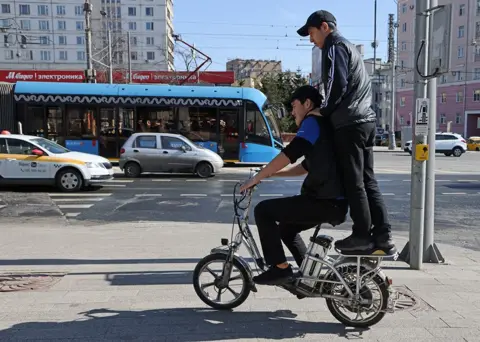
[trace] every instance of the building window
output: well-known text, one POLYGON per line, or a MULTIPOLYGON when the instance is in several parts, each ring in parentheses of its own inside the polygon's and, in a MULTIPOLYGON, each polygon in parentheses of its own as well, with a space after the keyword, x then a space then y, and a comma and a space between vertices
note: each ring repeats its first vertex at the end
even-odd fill
POLYGON ((407 44, 404 40, 401 44, 401 50, 403 51, 407 50, 407 44))
POLYGON ((130 43, 132 46, 136 46, 138 43, 138 38, 135 36, 131 37, 130 38, 130 43))
POLYGON ((457 103, 462 102, 463 102, 464 99, 463 92, 457 92, 456 95, 456 101, 457 103))
POLYGON ((402 116, 400 116, 400 125, 404 125, 404 117, 402 116))
POLYGON ((459 7, 459 16, 463 16, 465 13, 465 5, 463 4, 462 3, 459 7))
POLYGON ((68 58, 67 51, 59 51, 59 60, 68 60, 68 58))
POLYGON ((480 102, 480 89, 478 89, 474 91, 473 96, 473 101, 476 102, 480 102))
POLYGON ((40 51, 40 59, 43 61, 50 61, 51 59, 51 51, 40 51))
POLYGON ((130 22, 128 23, 129 29, 130 31, 135 30, 137 29, 137 25, 136 24, 138 23, 134 22, 130 22))
POLYGON ((155 60, 155 52, 149 51, 145 54, 147 54, 147 60, 155 60))
POLYGON ((39 30, 42 31, 48 31, 49 29, 49 21, 45 20, 40 20, 39 23, 39 30))
POLYGON ((402 32, 406 32, 407 30, 407 24, 405 21, 402 25, 402 32))
POLYGON ((135 52, 131 52, 131 60, 135 61, 138 60, 138 52, 134 51, 135 52))
POLYGON ((12 13, 11 12, 10 4, 2 4, 1 7, 1 13, 6 14, 12 13))
POLYGON ((459 58, 463 58, 464 56, 464 48, 463 46, 459 46, 457 52, 457 57, 459 58))
POLYGON ((447 83, 447 77, 444 73, 441 78, 441 83, 443 84, 447 83))
POLYGON ((80 16, 84 14, 83 11, 83 6, 75 6, 75 14, 76 16, 80 16))
POLYGON ((84 30, 84 22, 82 21, 76 21, 76 30, 84 30))
POLYGON ((86 56, 85 51, 77 51, 77 60, 82 61, 86 59, 86 56))
POLYGON ((20 26, 21 30, 25 31, 29 31, 31 29, 30 20, 20 20, 20 26))
POLYGON ((446 122, 446 114, 440 114, 440 124, 445 124, 446 122))
POLYGON ((77 36, 76 39, 76 44, 79 45, 84 45, 85 43, 85 37, 81 36, 77 36))
POLYGON ((19 5, 19 14, 22 15, 30 15, 30 5, 21 5, 23 4, 19 5))
POLYGON ((146 7, 145 10, 145 15, 148 16, 152 16, 154 15, 154 11, 153 7, 146 7))
POLYGON ((66 14, 66 9, 64 5, 57 5, 56 10, 57 8, 57 15, 61 16, 66 14))
POLYGON ((441 95, 441 103, 446 103, 447 101, 447 95, 444 91, 441 95))
POLYGON ((460 38, 464 37, 465 32, 465 28, 462 24, 462 26, 459 26, 458 31, 458 38, 460 38))
POLYGON ((154 37, 146 37, 146 45, 154 45, 154 37))
POLYGON ((5 58, 6 60, 10 60, 14 59, 14 51, 12 50, 5 50, 5 58))
POLYGON ((136 16, 136 7, 128 7, 128 16, 136 16))
POLYGON ((462 72, 460 71, 456 71, 455 73, 456 77, 456 81, 461 81, 463 80, 462 76, 462 72))
POLYGON ((67 37, 65 36, 58 36, 58 44, 61 45, 67 45, 67 37))
POLYGON ((480 79, 480 68, 475 68, 474 71, 474 79, 476 80, 480 79))
POLYGON ((62 31, 66 30, 66 21, 62 20, 60 21, 58 21, 58 30, 61 30, 62 31))
POLYGON ((39 39, 40 44, 43 45, 49 45, 50 41, 49 42, 49 37, 45 36, 40 36, 39 39))
POLYGON ((461 124, 462 118, 461 119, 461 115, 460 113, 456 113, 455 122, 457 124, 461 124))
POLYGON ((154 23, 152 22, 146 22, 146 30, 153 31, 154 29, 154 23))
POLYGON ((403 107, 405 106, 405 97, 401 97, 400 100, 400 106, 403 107))
POLYGON ((49 15, 48 6, 46 5, 38 5, 38 15, 41 16, 47 16, 49 15))
POLYGON ((404 88, 405 86, 405 79, 400 79, 400 88, 404 88))
POLYGON ((402 13, 406 13, 407 11, 407 5, 406 4, 402 4, 402 13))

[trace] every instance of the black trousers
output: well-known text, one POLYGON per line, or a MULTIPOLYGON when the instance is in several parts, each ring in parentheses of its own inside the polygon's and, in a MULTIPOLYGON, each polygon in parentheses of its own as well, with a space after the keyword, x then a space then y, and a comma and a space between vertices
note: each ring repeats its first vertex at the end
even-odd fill
POLYGON ((388 221, 388 215, 384 201, 374 174, 374 155, 373 148, 375 140, 376 131, 376 127, 375 123, 364 123, 349 126, 338 129, 335 133, 335 143, 338 160, 341 166, 341 171, 343 175, 346 193, 350 209, 350 215, 353 221, 353 235, 360 237, 368 237, 371 233, 375 236, 382 236, 387 234, 391 234, 391 227, 388 221), (373 231, 370 231, 373 223, 373 231))
POLYGON ((293 256, 298 266, 301 266, 307 248, 299 233, 305 230, 312 228, 318 224, 328 222, 332 220, 344 221, 348 212, 348 205, 346 200, 318 200, 302 195, 297 196, 265 200, 261 202, 255 207, 254 212, 255 219, 259 234, 265 260, 267 265, 277 265, 286 262, 286 257, 283 249, 282 240, 293 256))

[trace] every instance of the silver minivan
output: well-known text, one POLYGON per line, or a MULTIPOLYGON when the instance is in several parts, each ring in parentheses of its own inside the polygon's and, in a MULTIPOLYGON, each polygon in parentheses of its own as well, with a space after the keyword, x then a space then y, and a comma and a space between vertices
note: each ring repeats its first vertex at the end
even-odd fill
POLYGON ((125 142, 120 151, 119 167, 124 172, 127 177, 139 177, 141 173, 146 172, 177 173, 191 173, 203 178, 207 178, 218 172, 224 165, 223 159, 219 155, 212 151, 196 145, 189 139, 179 134, 161 133, 135 133, 125 142))

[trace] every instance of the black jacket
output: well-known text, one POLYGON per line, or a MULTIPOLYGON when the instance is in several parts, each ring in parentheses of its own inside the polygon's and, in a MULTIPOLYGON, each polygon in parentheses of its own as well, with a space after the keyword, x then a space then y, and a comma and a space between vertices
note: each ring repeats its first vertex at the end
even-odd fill
POLYGON ((370 77, 367 72, 361 56, 355 46, 337 32, 333 31, 326 39, 322 52, 322 80, 325 91, 325 100, 320 110, 321 114, 325 117, 329 117, 335 129, 356 124, 376 121, 376 115, 371 107, 372 103, 372 93, 370 77))
POLYGON ((320 136, 306 155, 302 165, 308 173, 302 185, 301 194, 309 196, 316 199, 344 199, 345 194, 342 177, 338 170, 334 147, 333 128, 328 119, 318 116, 314 116, 320 128, 320 136))

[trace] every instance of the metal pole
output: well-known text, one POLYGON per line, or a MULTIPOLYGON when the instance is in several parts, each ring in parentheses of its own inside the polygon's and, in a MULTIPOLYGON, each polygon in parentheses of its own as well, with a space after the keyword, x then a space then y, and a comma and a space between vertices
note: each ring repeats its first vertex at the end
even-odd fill
POLYGON ((389 61, 391 69, 390 92, 391 96, 390 97, 389 137, 389 150, 393 150, 396 148, 395 133, 395 114, 396 110, 395 105, 395 90, 396 92, 395 85, 396 80, 395 77, 395 49, 394 44, 395 40, 394 35, 395 31, 394 14, 389 14, 389 31, 388 42, 389 48, 388 52, 389 61))
MULTIPOLYGON (((428 130, 428 144, 432 152, 426 164, 426 184, 425 205, 424 234, 423 257, 423 262, 434 262, 432 263, 446 262, 434 242, 434 218, 435 196, 435 150, 437 111, 437 104, 436 100, 437 96, 437 79, 434 77, 429 80, 428 85, 428 97, 430 100, 430 104, 428 130)), ((430 13, 429 20, 429 26, 430 28, 429 37, 432 37, 433 19, 433 15, 430 13)), ((430 0, 430 8, 438 7, 438 0, 430 0)))
POLYGON ((110 28, 107 32, 107 36, 108 52, 108 80, 111 85, 113 82, 113 74, 112 55, 112 45, 111 32, 110 28))
POLYGON ((85 0, 84 6, 83 11, 84 9, 85 21, 85 27, 86 49, 86 56, 87 68, 85 72, 86 74, 86 79, 88 83, 95 83, 96 79, 95 72, 93 68, 92 53, 92 40, 91 21, 92 5, 89 1, 91 0, 85 0))
MULTIPOLYGON (((427 96, 427 81, 418 72, 414 72, 414 86, 415 98, 413 114, 414 125, 414 136, 412 150, 411 194, 411 201, 409 243, 406 245, 401 253, 400 258, 409 263, 411 268, 421 270, 423 259, 423 248, 425 207, 425 177, 426 167, 425 162, 420 160, 417 149, 417 145, 425 146, 427 142, 427 132, 423 131, 417 123, 418 113, 422 111, 422 106, 417 99, 425 99, 427 96)), ((417 14, 415 22, 415 45, 414 66, 416 70, 417 57, 421 51, 418 61, 418 69, 423 75, 427 75, 428 71, 428 30, 429 26, 428 19, 424 14, 429 7, 430 0, 416 0, 415 10, 417 14)))
POLYGON ((376 55, 377 41, 376 37, 377 29, 377 0, 374 0, 374 37, 373 48, 374 52, 373 71, 373 75, 375 75, 376 67, 376 55))
POLYGON ((128 83, 131 83, 132 81, 132 69, 131 50, 131 42, 130 31, 128 31, 127 34, 127 44, 128 62, 128 83))

